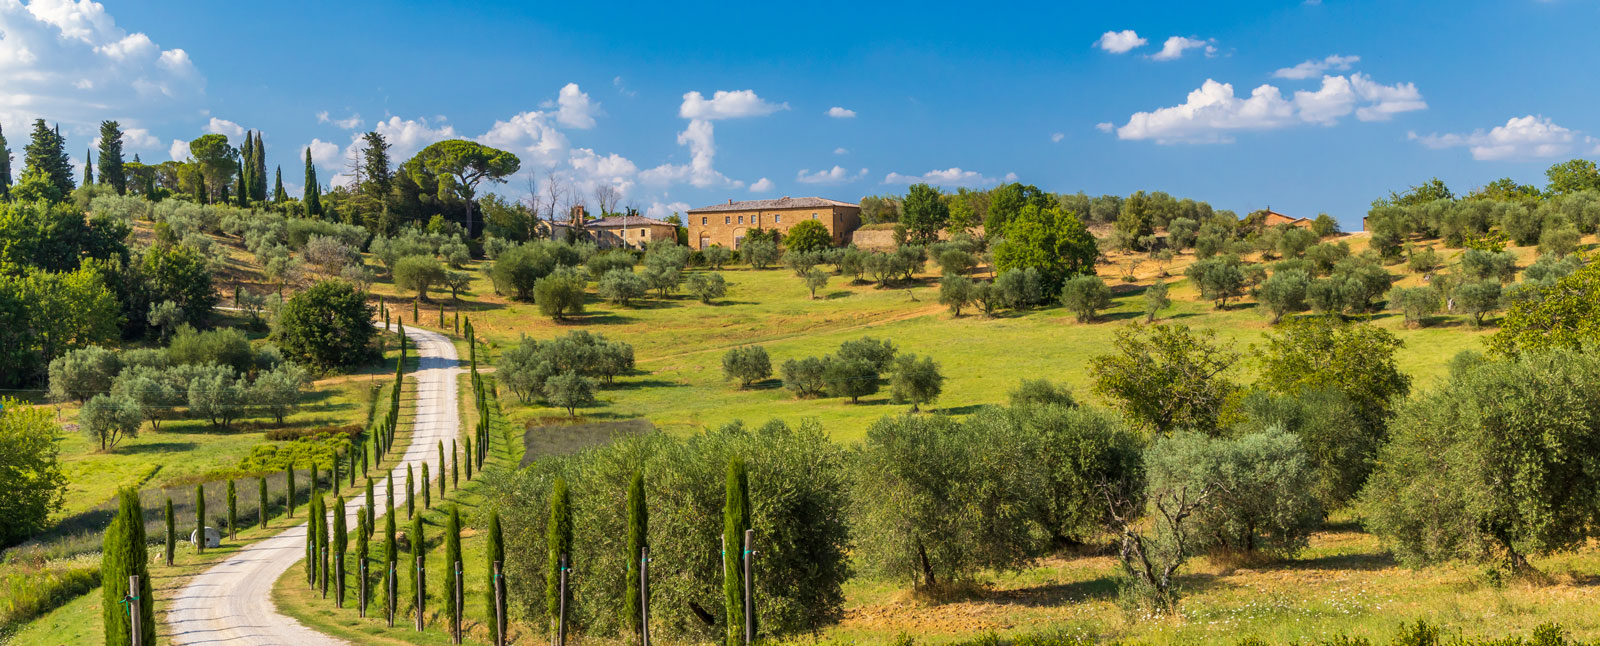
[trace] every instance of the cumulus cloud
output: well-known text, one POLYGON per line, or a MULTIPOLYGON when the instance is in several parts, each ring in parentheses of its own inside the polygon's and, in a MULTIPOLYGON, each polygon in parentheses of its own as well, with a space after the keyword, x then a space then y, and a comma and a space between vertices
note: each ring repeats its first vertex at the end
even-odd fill
POLYGON ((1203 48, 1206 55, 1210 56, 1216 54, 1216 48, 1211 41, 1179 36, 1172 36, 1165 41, 1161 50, 1149 57, 1153 60, 1160 61, 1176 60, 1182 57, 1187 50, 1203 48))
POLYGON ((163 120, 198 113, 206 82, 182 49, 163 49, 143 33, 130 33, 119 27, 102 4, 85 0, 0 0, 0 107, 0 122, 23 123, 41 117, 66 124, 66 130, 92 133, 109 106, 115 106, 123 122, 163 120))
POLYGON ((751 184, 749 188, 751 192, 758 193, 763 193, 771 191, 776 186, 770 179, 763 177, 751 184))
POLYGON ((505 120, 497 120, 487 133, 477 138, 480 143, 514 152, 522 159, 524 165, 552 166, 561 161, 569 144, 567 137, 551 123, 552 114, 540 111, 526 111, 505 120))
POLYGON ((317 114, 318 123, 330 123, 341 129, 352 130, 360 128, 364 125, 364 121, 358 113, 352 113, 349 117, 343 118, 330 118, 330 111, 322 111, 317 114))
POLYGON ((869 169, 863 168, 854 173, 840 166, 836 165, 829 169, 812 172, 808 169, 802 169, 797 174, 796 181, 808 184, 838 184, 861 179, 867 175, 869 169))
POLYGON ((589 129, 595 127, 596 123, 595 117, 599 109, 599 104, 591 100, 588 94, 584 93, 576 83, 568 83, 559 90, 557 102, 559 108, 557 112, 557 122, 565 126, 578 129, 589 129))
POLYGON ((826 115, 833 118, 838 118, 842 119, 853 118, 857 116, 856 111, 837 106, 835 106, 826 111, 826 115))
POLYGON ((300 153, 302 157, 309 148, 311 158, 314 163, 321 166, 330 166, 341 160, 341 148, 337 143, 325 142, 315 138, 306 146, 301 148, 300 153))
POLYGON ((1198 89, 1191 91, 1183 104, 1133 114, 1125 125, 1114 129, 1120 139, 1154 140, 1158 143, 1215 143, 1232 141, 1232 132, 1277 129, 1301 124, 1332 125, 1353 112, 1357 119, 1364 121, 1384 121, 1397 113, 1425 109, 1426 103, 1413 83, 1382 85, 1357 72, 1349 76, 1326 76, 1317 91, 1298 91, 1289 99, 1275 86, 1264 84, 1255 88, 1248 97, 1236 97, 1233 85, 1209 79, 1198 89))
POLYGON ((836 147, 833 152, 836 155, 844 155, 849 154, 850 151, 844 147, 836 147))
POLYGON ((1301 80, 1314 78, 1329 70, 1342 71, 1349 70, 1353 64, 1360 61, 1360 56, 1343 56, 1335 54, 1328 56, 1321 60, 1308 60, 1291 67, 1282 68, 1275 71, 1273 76, 1279 78, 1301 80))
POLYGON ((174 139, 168 149, 170 158, 174 161, 183 161, 189 157, 190 152, 189 143, 185 141, 174 139))
POLYGON ((215 117, 211 117, 205 129, 207 133, 222 134, 232 139, 240 138, 245 134, 245 129, 237 123, 227 120, 219 119, 215 117))
POLYGON ((976 171, 971 171, 956 167, 943 170, 935 170, 919 175, 906 175, 895 172, 889 173, 882 182, 886 184, 909 184, 924 183, 940 186, 969 187, 975 187, 991 185, 1004 181, 1014 181, 1017 176, 1013 173, 1008 173, 1004 178, 998 179, 984 176, 976 171))
POLYGON ((1095 42, 1095 46, 1115 54, 1122 54, 1147 44, 1147 39, 1138 36, 1134 30, 1124 30, 1120 31, 1107 31, 1095 42))
POLYGON ((736 91, 716 91, 709 101, 698 91, 691 91, 685 94, 680 109, 680 117, 693 120, 713 120, 762 116, 789 109, 788 103, 773 104, 762 99, 752 90, 740 90, 736 91))
POLYGON ((645 216, 656 219, 662 219, 676 213, 683 213, 688 211, 692 207, 687 203, 678 201, 666 203, 655 201, 645 210, 645 216))
POLYGON ((633 188, 638 171, 636 164, 627 158, 614 153, 600 155, 588 148, 580 148, 570 151, 569 160, 573 184, 583 194, 593 193, 595 187, 602 185, 609 185, 617 189, 623 196, 629 194, 633 188))
POLYGON ((1408 138, 1432 149, 1467 147, 1475 160, 1486 161, 1547 159, 1572 155, 1581 145, 1588 154, 1596 153, 1596 139, 1559 125, 1544 116, 1528 115, 1509 119, 1505 125, 1495 127, 1486 132, 1482 128, 1466 134, 1447 133, 1419 136, 1414 132, 1408 133, 1408 138))
MULTIPOLYGON (((459 137, 453 127, 440 118, 431 119, 424 117, 413 120, 402 119, 396 115, 375 124, 374 130, 383 136, 391 146, 391 158, 397 160, 406 160, 430 144, 447 139, 453 139, 459 137)), ((357 137, 353 135, 352 142, 357 137)))
MULTIPOLYGON (((126 151, 148 150, 159 150, 162 144, 160 139, 152 134, 148 129, 135 127, 122 127, 123 145, 126 151)), ((100 137, 96 136, 91 141, 91 147, 98 148, 100 144, 100 137)))

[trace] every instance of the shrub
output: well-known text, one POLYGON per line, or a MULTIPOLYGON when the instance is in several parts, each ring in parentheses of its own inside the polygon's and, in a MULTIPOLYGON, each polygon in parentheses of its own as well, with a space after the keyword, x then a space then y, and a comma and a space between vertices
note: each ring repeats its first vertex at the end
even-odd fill
POLYGON ((1306 296, 1310 281, 1309 276, 1301 270, 1281 270, 1275 272, 1262 286, 1259 299, 1271 317, 1271 324, 1277 324, 1285 314, 1306 309, 1306 296))
POLYGON ((1190 265, 1185 274, 1197 287, 1203 298, 1214 301, 1218 309, 1225 309, 1228 300, 1244 295, 1245 277, 1238 258, 1234 256, 1220 256, 1205 259, 1190 265))
POLYGON ((415 255, 400 259, 394 269, 393 273, 396 287, 400 289, 415 291, 419 300, 427 301, 430 289, 444 280, 445 270, 432 256, 415 255))
POLYGON ((852 403, 858 403, 860 398, 878 392, 879 388, 880 372, 869 360, 838 358, 825 362, 822 381, 828 394, 835 397, 849 397, 852 403))
POLYGON ((1076 406, 1076 402, 1068 385, 1057 385, 1046 379, 1023 379, 1017 388, 1010 392, 1008 401, 1010 406, 1015 407, 1035 405, 1054 405, 1066 407, 1076 406))
POLYGON ((1193 530, 1201 538, 1196 545, 1229 552, 1266 552, 1281 556, 1293 556, 1307 544, 1309 534, 1321 519, 1322 510, 1313 492, 1314 472, 1298 437, 1278 428, 1233 439, 1210 438, 1199 434, 1179 434, 1155 443, 1146 458, 1147 478, 1151 489, 1200 491, 1209 485, 1216 487, 1209 504, 1196 511, 1193 530))
POLYGON ((584 304, 584 290, 587 282, 576 270, 563 266, 537 281, 535 288, 535 299, 541 313, 556 320, 563 320, 569 314, 582 313, 584 304))
POLYGON ((609 302, 624 306, 629 305, 633 300, 643 297, 646 293, 649 287, 644 279, 629 269, 613 269, 600 277, 597 289, 599 296, 609 302))
POLYGON ((1076 315, 1078 322, 1083 323, 1093 321, 1097 312, 1111 305, 1110 290, 1098 276, 1076 276, 1065 281, 1060 296, 1062 304, 1076 315))
POLYGON ((1426 317, 1438 312, 1443 304, 1443 298, 1437 289, 1430 286, 1408 288, 1393 288, 1386 297, 1391 307, 1402 312, 1407 325, 1411 327, 1419 327, 1423 325, 1426 317))
POLYGON ((1474 282, 1468 282, 1458 287, 1455 291, 1455 300, 1471 318, 1473 328, 1481 327, 1486 316, 1501 308, 1502 294, 1502 285, 1496 280, 1491 279, 1474 282))
POLYGON ((930 403, 939 397, 942 390, 944 379, 937 364, 929 357, 920 358, 910 354, 897 357, 890 380, 892 399, 897 403, 912 403, 912 412, 917 412, 922 404, 930 403))
POLYGON ((1492 560, 1519 574, 1533 570, 1526 557, 1578 546, 1596 534, 1592 521, 1600 507, 1592 493, 1600 483, 1600 360, 1586 354, 1558 350, 1517 355, 1502 361, 1483 362, 1401 408, 1393 426, 1392 441, 1381 450, 1376 471, 1362 494, 1362 515, 1369 530, 1380 536, 1404 563, 1415 565, 1454 559, 1492 560))
POLYGON ((546 383, 553 376, 572 371, 582 376, 609 380, 634 368, 633 348, 626 343, 609 341, 600 335, 594 335, 584 331, 574 331, 563 337, 542 341, 524 337, 518 345, 507 350, 496 364, 500 382, 504 383, 524 401, 547 396, 546 383))
POLYGON ((1102 484, 1140 480, 1143 443, 1116 418, 1100 410, 1055 403, 1065 393, 1057 391, 1055 401, 1026 404, 995 412, 990 422, 1012 426, 1038 470, 1034 486, 1037 495, 1038 521, 1046 535, 1055 546, 1082 544, 1090 540, 1105 528, 1109 520, 1102 484))
POLYGON ((362 294, 350 284, 338 281, 322 281, 290 298, 279 310, 273 330, 273 339, 287 355, 318 370, 330 370, 358 365, 372 356, 371 341, 375 332, 372 322, 373 310, 362 294))
POLYGON ((1144 290, 1143 297, 1145 323, 1153 323, 1160 311, 1165 309, 1172 304, 1168 295, 1169 288, 1166 282, 1159 280, 1144 290))
POLYGON ((764 240, 747 239, 740 249, 741 257, 755 269, 767 269, 779 260, 779 250, 776 243, 764 240))
POLYGON ((940 284, 939 299, 940 303, 948 307, 954 316, 960 317, 961 309, 972 301, 974 290, 974 284, 972 280, 964 276, 952 273, 946 273, 941 279, 940 284))
POLYGON ((803 278, 804 282, 810 293, 812 299, 816 299, 818 290, 826 287, 829 277, 825 271, 816 268, 812 268, 806 272, 803 278))
POLYGON ((1383 439, 1383 428, 1369 428, 1360 408, 1344 393, 1334 387, 1322 386, 1295 390, 1293 394, 1282 394, 1259 390, 1250 392, 1239 402, 1239 412, 1245 419, 1231 430, 1234 436, 1261 433, 1280 429, 1298 436, 1313 469, 1315 481, 1310 489, 1325 511, 1341 508, 1354 498, 1368 477, 1383 439))
POLYGON ((724 378, 738 380, 741 388, 747 388, 753 383, 770 377, 772 372, 771 364, 766 351, 760 346, 740 346, 728 350, 722 358, 724 378))
POLYGON ((994 284, 1001 294, 1001 298, 1006 307, 1013 309, 1024 309, 1043 303, 1046 297, 1043 278, 1035 267, 1020 268, 999 272, 994 284))
POLYGON ((14 398, 0 398, 0 405, 5 412, 0 415, 0 455, 5 456, 5 468, 0 470, 0 490, 5 492, 0 501, 0 546, 10 546, 44 529, 52 514, 60 510, 67 481, 61 470, 56 443, 61 430, 47 407, 31 407, 14 398))
POLYGON ((858 537, 856 559, 868 572, 926 589, 974 577, 981 569, 1015 569, 1028 563, 1040 548, 1037 520, 1033 515, 1038 487, 1038 463, 1014 434, 1014 428, 993 411, 982 411, 964 423, 944 416, 904 416, 883 418, 874 423, 854 456, 851 513, 858 537))
POLYGON ((719 244, 714 244, 703 251, 707 265, 714 269, 719 270, 731 259, 732 251, 725 247, 719 244))
POLYGON ((365 430, 360 424, 340 426, 309 428, 283 428, 267 430, 264 436, 268 441, 291 441, 303 438, 310 438, 322 435, 340 435, 352 440, 358 439, 365 430))
POLYGON ((489 274, 497 294, 509 296, 521 301, 533 300, 535 288, 538 280, 550 274, 557 265, 555 258, 541 245, 523 244, 504 250, 488 269, 489 274))
POLYGON ((687 290, 703 303, 710 304, 714 299, 726 296, 727 284, 721 274, 713 273, 697 273, 690 274, 686 281, 687 290))
POLYGON ((801 359, 792 359, 784 361, 780 366, 780 374, 785 388, 791 391, 799 398, 816 397, 823 395, 826 387, 824 376, 826 369, 826 360, 812 357, 801 359))
POLYGON ((114 351, 98 346, 91 346, 70 351, 49 363, 49 389, 51 398, 57 401, 71 401, 84 402, 95 394, 109 391, 113 380, 122 368, 122 363, 114 351))

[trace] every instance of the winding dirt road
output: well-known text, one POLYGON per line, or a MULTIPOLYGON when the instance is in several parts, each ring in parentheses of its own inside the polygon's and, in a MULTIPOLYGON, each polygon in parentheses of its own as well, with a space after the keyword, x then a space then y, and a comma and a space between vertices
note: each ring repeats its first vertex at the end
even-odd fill
MULTIPOLYGON (((187 582, 172 600, 165 621, 163 641, 181 645, 275 646, 340 646, 348 642, 323 635, 278 612, 270 598, 274 583, 303 557, 306 525, 301 524, 270 538, 251 545, 187 582)), ((413 374, 417 381, 412 439, 395 471, 396 481, 403 481, 406 464, 430 464, 430 473, 443 474, 438 462, 437 442, 453 440, 458 432, 457 377, 460 371, 455 348, 446 336, 414 327, 405 331, 415 345, 421 363, 413 374)), ((355 513, 364 500, 359 495, 346 502, 347 525, 356 527, 355 513)), ((377 513, 381 515, 386 507, 383 486, 375 489, 377 513)))

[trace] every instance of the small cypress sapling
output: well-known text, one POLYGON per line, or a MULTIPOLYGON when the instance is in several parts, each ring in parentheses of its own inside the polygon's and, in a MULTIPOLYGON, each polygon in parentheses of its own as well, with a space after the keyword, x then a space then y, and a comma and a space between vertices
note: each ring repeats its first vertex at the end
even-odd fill
POLYGON ((287 517, 293 518, 296 501, 296 491, 294 465, 292 463, 285 468, 287 497, 286 499, 287 507, 287 517))
POLYGON ((335 559, 333 566, 335 577, 336 605, 343 608, 346 574, 345 559, 348 543, 345 508, 345 499, 341 496, 337 496, 333 524, 333 552, 335 559))
POLYGON ((640 581, 641 552, 647 545, 648 513, 644 496, 644 485, 642 472, 636 470, 632 475, 627 498, 627 537, 624 560, 627 565, 621 618, 628 635, 637 635, 641 634, 640 581))
MULTIPOLYGON (((485 551, 486 565, 485 581, 491 582, 485 589, 486 620, 490 625, 491 643, 498 643, 499 624, 496 620, 497 612, 504 613, 504 605, 497 606, 496 587, 504 584, 495 577, 495 563, 504 561, 504 549, 500 521, 497 510, 491 509, 489 518, 485 551)), ((505 601, 503 593, 499 599, 502 603, 505 601)))
POLYGON ((268 492, 266 478, 263 476, 258 479, 258 522, 260 527, 264 528, 267 526, 268 512, 268 492))
POLYGON ((550 513, 547 525, 547 559, 546 600, 547 615, 553 622, 557 621, 562 601, 560 585, 562 558, 564 554, 570 559, 573 535, 568 486, 564 478, 557 477, 554 483, 550 500, 550 513))
POLYGON ((164 559, 167 566, 174 565, 176 536, 174 512, 171 498, 167 497, 165 503, 164 522, 166 532, 164 550, 164 559))
POLYGON ((421 490, 424 511, 431 508, 431 495, 432 487, 430 479, 430 472, 428 463, 423 462, 421 466, 421 479, 422 485, 421 490))
POLYGON ((227 516, 227 521, 229 530, 230 540, 236 539, 237 517, 237 504, 235 483, 233 479, 229 479, 227 483, 227 503, 228 507, 227 516))
POLYGON ((206 525, 205 520, 205 508, 204 484, 197 484, 195 490, 196 524, 196 531, 194 541, 197 553, 203 553, 206 541, 205 530, 206 525))
POLYGON ((724 513, 723 553, 724 575, 724 599, 727 621, 726 646, 740 646, 743 642, 746 613, 754 610, 744 607, 742 558, 744 531, 750 528, 750 512, 748 504, 748 485, 745 465, 742 459, 735 457, 730 460, 727 472, 724 513))
POLYGON ((457 594, 461 592, 464 599, 464 591, 457 591, 455 574, 461 566, 460 522, 459 509, 452 504, 447 520, 445 534, 446 551, 445 558, 445 574, 447 581, 445 587, 449 592, 445 608, 447 617, 453 617, 457 606, 457 594))

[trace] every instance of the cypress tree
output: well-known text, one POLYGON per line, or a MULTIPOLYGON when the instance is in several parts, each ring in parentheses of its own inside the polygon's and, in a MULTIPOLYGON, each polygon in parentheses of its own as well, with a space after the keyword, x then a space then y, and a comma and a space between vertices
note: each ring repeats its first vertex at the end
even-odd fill
POLYGON ((91 150, 86 149, 86 158, 84 166, 84 175, 83 186, 90 186, 94 184, 93 167, 94 164, 91 150))
POLYGON ((309 495, 316 498, 320 493, 320 479, 321 475, 319 465, 314 461, 310 464, 309 477, 309 495))
MULTIPOLYGON (((498 639, 492 639, 498 636, 499 626, 495 619, 497 609, 504 613, 504 606, 496 606, 496 586, 503 584, 495 578, 495 562, 504 562, 504 548, 500 522, 497 510, 491 508, 488 524, 485 552, 485 581, 490 582, 485 591, 486 620, 490 625, 491 643, 498 643, 498 639)), ((504 602, 504 595, 499 599, 504 602)))
POLYGON ((287 517, 293 518, 296 500, 294 465, 291 463, 285 470, 286 475, 287 503, 287 517))
MULTIPOLYGON (((356 484, 356 466, 357 460, 356 455, 356 451, 346 451, 348 479, 349 477, 348 485, 353 488, 356 484)), ((365 451, 359 451, 364 458, 365 451)))
POLYGON ((375 504, 374 487, 372 479, 369 477, 366 481, 364 514, 366 518, 365 526, 369 535, 374 529, 374 522, 375 504))
POLYGON ((622 610, 622 624, 629 635, 639 635, 641 631, 640 600, 640 579, 639 572, 641 552, 647 545, 648 513, 645 501, 643 474, 636 470, 632 475, 627 497, 627 536, 624 561, 627 565, 622 610))
POLYGON ((439 486, 441 499, 446 495, 446 482, 444 476, 447 461, 444 446, 442 440, 437 443, 438 461, 440 468, 439 486))
POLYGON ((259 499, 258 504, 258 516, 259 526, 263 528, 267 527, 268 511, 268 490, 265 475, 258 479, 258 495, 259 499))
POLYGON ((227 485, 227 494, 228 514, 227 519, 229 530, 230 540, 236 539, 237 513, 236 486, 233 479, 229 479, 227 485))
POLYGON ((408 519, 414 518, 415 513, 413 495, 414 491, 411 465, 408 463, 405 483, 406 505, 408 515, 408 519))
POLYGON ((117 121, 102 121, 100 125, 99 164, 100 183, 112 185, 119 195, 125 195, 127 186, 124 164, 124 136, 117 121))
POLYGON ((0 200, 8 199, 10 187, 12 183, 11 162, 11 150, 9 149, 7 141, 3 133, 3 128, 0 128, 0 200))
POLYGON ((465 439, 465 453, 462 455, 466 458, 465 465, 465 477, 470 482, 472 478, 473 463, 474 459, 473 446, 472 438, 470 436, 465 439))
POLYGON ((744 607, 743 596, 743 572, 742 563, 744 531, 750 528, 750 512, 748 504, 748 487, 745 465, 742 459, 735 457, 730 460, 727 472, 724 514, 724 600, 727 632, 725 642, 728 646, 740 646, 743 642, 746 612, 753 611, 744 607))
POLYGON ((426 546, 422 519, 420 515, 411 519, 410 536, 411 553, 405 568, 410 572, 409 578, 412 603, 412 610, 421 610, 416 607, 416 599, 419 593, 425 603, 427 598, 426 589, 426 573, 418 571, 417 564, 419 557, 425 561, 426 555, 426 546))
POLYGON ((337 495, 340 493, 341 480, 340 467, 340 457, 336 452, 331 460, 330 478, 333 492, 337 495))
POLYGON ((372 509, 368 506, 358 510, 357 520, 358 524, 356 538, 356 560, 354 570, 357 577, 357 601, 361 604, 359 609, 363 614, 367 609, 366 601, 372 596, 367 594, 367 600, 359 596, 359 589, 361 585, 368 582, 368 578, 363 575, 362 565, 368 563, 369 553, 369 541, 372 527, 368 517, 372 509))
POLYGON ((345 499, 341 496, 337 496, 333 524, 332 552, 334 556, 333 570, 335 577, 334 585, 336 596, 336 603, 339 607, 343 607, 346 576, 345 563, 345 557, 348 546, 348 540, 345 509, 345 499))
POLYGON ((430 479, 429 466, 425 461, 421 465, 421 490, 424 510, 431 508, 431 493, 432 487, 430 479))
POLYGON ((330 576, 330 543, 327 501, 320 493, 318 497, 318 542, 320 585, 323 598, 326 598, 330 576))
POLYGON ((446 617, 453 617, 456 610, 458 593, 465 599, 464 591, 458 591, 456 585, 456 573, 461 566, 462 557, 460 539, 460 520, 458 507, 453 504, 450 509, 446 525, 445 536, 445 566, 444 570, 447 581, 445 588, 449 591, 448 597, 445 607, 446 617))
POLYGON ((197 553, 203 553, 206 545, 205 534, 204 530, 206 526, 205 520, 206 504, 204 493, 203 484, 197 484, 195 490, 196 524, 196 532, 194 541, 197 553))
POLYGON ((102 596, 101 613, 106 644, 129 644, 133 641, 128 613, 140 613, 140 644, 156 644, 156 623, 153 605, 153 584, 149 571, 143 510, 136 491, 124 488, 118 492, 118 511, 104 534, 101 567, 102 596), (139 576, 139 590, 129 590, 129 576, 139 576))
POLYGON ((392 472, 387 476, 386 483, 386 497, 387 515, 393 516, 395 507, 395 492, 393 474, 392 472))
POLYGON ((456 442, 453 438, 451 445, 450 454, 452 458, 451 469, 451 474, 452 486, 459 488, 459 465, 460 459, 457 450, 456 442))
POLYGON ((287 195, 284 188, 281 171, 281 166, 277 166, 275 174, 274 202, 281 204, 287 201, 287 195))
POLYGON ((35 119, 31 141, 24 149, 24 177, 33 172, 41 172, 51 183, 64 199, 75 187, 70 159, 66 151, 64 140, 60 137, 59 129, 53 130, 48 127, 43 119, 35 119))
POLYGON ((573 535, 568 486, 564 478, 558 477, 554 483, 550 501, 550 513, 547 525, 547 560, 546 603, 547 615, 552 622, 557 622, 562 600, 560 587, 561 559, 565 554, 570 560, 573 535))
POLYGON ((249 204, 251 196, 251 192, 254 182, 252 175, 254 171, 253 149, 254 141, 251 131, 247 130, 244 136, 244 140, 238 149, 239 153, 238 192, 239 205, 243 207, 249 204))
POLYGON ((323 211, 320 199, 320 189, 314 164, 311 158, 310 148, 307 147, 305 153, 305 173, 304 206, 307 216, 316 217, 321 216, 323 211))
POLYGON ((317 523, 317 499, 314 495, 308 502, 308 521, 306 526, 305 545, 305 565, 308 583, 310 587, 315 588, 317 570, 317 553, 318 543, 317 536, 318 532, 317 523))
MULTIPOLYGON (((398 553, 396 523, 391 504, 391 513, 385 514, 385 539, 383 557, 383 574, 387 577, 391 573, 398 577, 398 553)), ((386 608, 392 605, 398 605, 398 600, 390 596, 385 585, 385 594, 386 608)))
POLYGON ((175 558, 175 549, 176 539, 175 520, 172 501, 169 495, 165 502, 165 511, 164 515, 165 533, 164 558, 166 566, 172 566, 175 558))
MULTIPOLYGON (((365 443, 360 451, 361 455, 361 475, 364 477, 368 477, 369 469, 369 458, 368 453, 365 448, 365 443)), ((371 442, 374 447, 374 452, 376 445, 376 437, 373 437, 371 442)))

